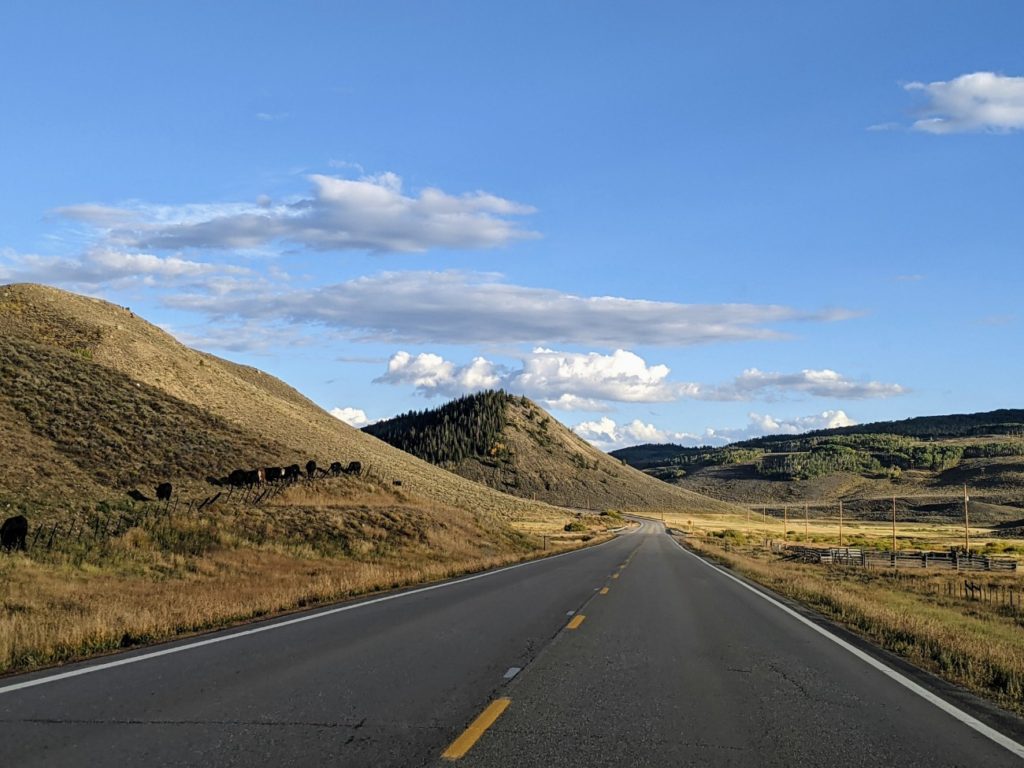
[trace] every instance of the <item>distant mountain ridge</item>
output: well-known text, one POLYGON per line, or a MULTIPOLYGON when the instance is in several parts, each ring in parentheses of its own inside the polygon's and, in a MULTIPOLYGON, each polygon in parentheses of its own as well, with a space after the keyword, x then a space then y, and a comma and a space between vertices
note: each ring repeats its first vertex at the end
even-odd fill
POLYGON ((955 513, 956 503, 950 500, 970 485, 973 498, 987 501, 986 514, 995 519, 1019 517, 1024 506, 1024 409, 1002 409, 980 413, 922 417, 808 432, 800 435, 770 435, 716 447, 688 447, 672 444, 646 444, 615 450, 612 455, 668 483, 740 503, 807 502, 900 497, 920 499, 914 502, 955 513))
POLYGON ((680 510, 737 511, 729 504, 665 485, 596 449, 527 398, 494 390, 458 398, 435 409, 411 412, 362 428, 368 433, 467 478, 510 494, 575 508, 646 510, 672 508, 680 510))

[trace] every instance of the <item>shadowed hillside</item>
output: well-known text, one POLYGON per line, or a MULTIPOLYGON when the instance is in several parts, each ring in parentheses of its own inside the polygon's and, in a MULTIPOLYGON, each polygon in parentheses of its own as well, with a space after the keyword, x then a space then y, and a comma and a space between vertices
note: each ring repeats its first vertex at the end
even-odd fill
POLYGON ((510 494, 576 508, 648 511, 657 509, 735 511, 729 505, 660 483, 593 447, 528 399, 492 391, 460 398, 434 410, 410 413, 366 427, 365 431, 462 476, 510 494))

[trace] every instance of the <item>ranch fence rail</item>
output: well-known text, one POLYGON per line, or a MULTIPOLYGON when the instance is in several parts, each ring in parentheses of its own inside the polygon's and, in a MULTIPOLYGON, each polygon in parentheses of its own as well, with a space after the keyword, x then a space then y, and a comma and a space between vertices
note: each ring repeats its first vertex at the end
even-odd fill
POLYGON ((772 551, 788 558, 815 563, 866 567, 921 568, 933 568, 957 571, 1017 571, 1018 562, 1010 558, 998 558, 985 555, 955 551, 942 552, 917 550, 887 551, 849 547, 819 548, 772 543, 772 551))

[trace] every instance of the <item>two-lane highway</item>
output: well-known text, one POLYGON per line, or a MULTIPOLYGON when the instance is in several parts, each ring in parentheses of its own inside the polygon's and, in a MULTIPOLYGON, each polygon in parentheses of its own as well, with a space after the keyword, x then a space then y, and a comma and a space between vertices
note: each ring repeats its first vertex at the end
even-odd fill
POLYGON ((0 730, 5 764, 21 766, 104 765, 443 765, 455 760, 469 766, 725 765, 1020 765, 1021 721, 977 704, 972 713, 931 702, 918 684, 829 634, 778 602, 683 550, 655 523, 645 522, 639 530, 598 547, 451 582, 379 597, 73 667, 0 682, 0 730))

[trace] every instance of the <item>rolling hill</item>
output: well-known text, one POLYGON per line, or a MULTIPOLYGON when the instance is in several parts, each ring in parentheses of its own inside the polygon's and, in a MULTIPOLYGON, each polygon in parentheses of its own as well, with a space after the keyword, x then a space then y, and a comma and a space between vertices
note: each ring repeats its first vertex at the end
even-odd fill
POLYGON ((235 468, 301 463, 362 462, 366 478, 389 490, 399 480, 404 497, 455 507, 498 524, 522 518, 564 518, 561 511, 501 494, 438 469, 341 422, 284 383, 261 371, 188 348, 124 307, 44 286, 20 284, 0 287, 0 426, 5 436, 0 473, 0 503, 26 503, 44 508, 122 498, 132 488, 150 489, 161 481, 171 481, 178 491, 200 499, 213 491, 204 478, 225 475, 235 468))
POLYGON ((731 505, 661 483, 594 448, 527 398, 491 391, 463 397, 433 410, 413 412, 365 427, 364 431, 463 477, 516 496, 574 508, 629 511, 672 509, 679 511, 736 511, 731 505))
POLYGON ((940 517, 961 515, 963 486, 969 486, 973 520, 995 522, 1021 518, 1024 505, 1024 411, 1004 409, 982 413, 924 417, 809 432, 801 435, 766 436, 721 447, 690 448, 671 444, 634 446, 613 452, 614 456, 655 477, 681 487, 744 504, 829 503, 844 499, 852 513, 871 514, 872 509, 883 510, 895 495, 905 511, 940 517))

